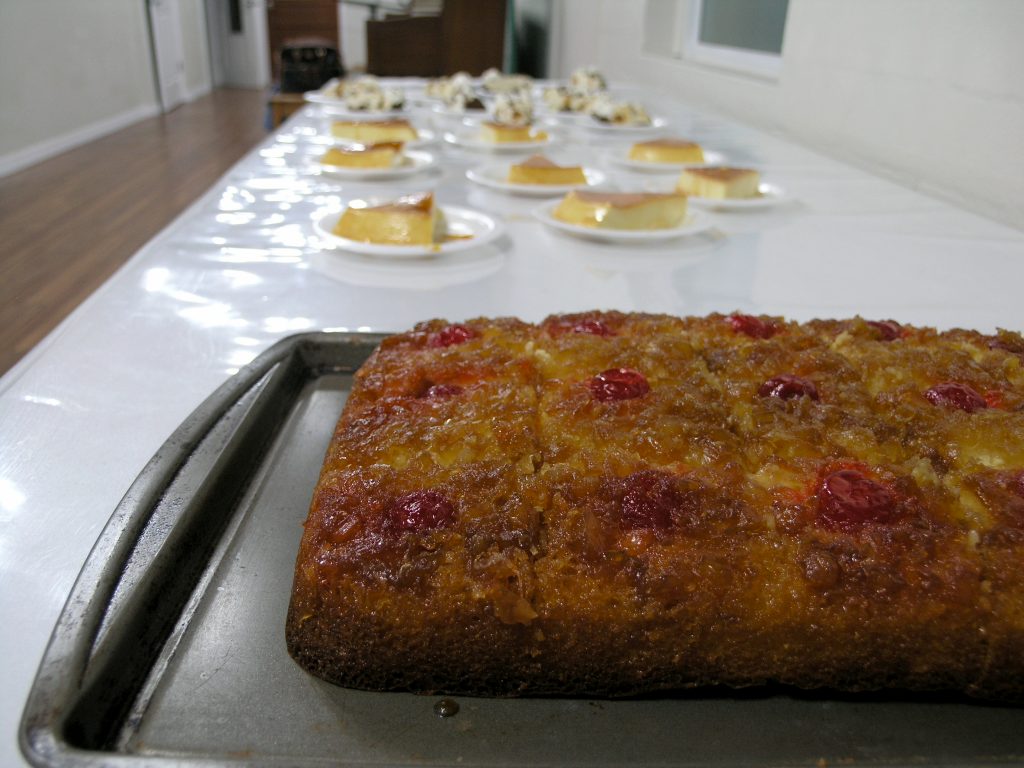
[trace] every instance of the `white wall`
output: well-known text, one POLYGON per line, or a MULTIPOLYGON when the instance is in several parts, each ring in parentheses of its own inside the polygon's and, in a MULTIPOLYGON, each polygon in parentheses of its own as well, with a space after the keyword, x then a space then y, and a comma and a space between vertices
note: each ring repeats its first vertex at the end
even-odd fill
POLYGON ((575 66, 593 63, 604 69, 611 79, 641 81, 668 90, 676 96, 763 128, 782 133, 801 143, 1024 230, 1024 1, 1008 0, 790 0, 781 75, 774 81, 670 58, 666 42, 679 12, 687 23, 690 0, 563 0, 563 42, 558 75, 565 76, 575 66))
MULTIPOLYGON (((154 81, 145 0, 0 0, 0 177, 160 112, 154 81)), ((201 95, 211 88, 202 0, 173 0, 182 3, 183 34, 186 56, 186 82, 190 98, 201 95)))

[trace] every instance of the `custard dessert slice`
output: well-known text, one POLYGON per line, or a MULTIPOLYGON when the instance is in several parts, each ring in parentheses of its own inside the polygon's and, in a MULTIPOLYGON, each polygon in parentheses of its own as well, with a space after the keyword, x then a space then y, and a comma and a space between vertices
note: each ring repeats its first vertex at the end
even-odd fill
POLYGON ((721 199, 750 198, 759 196, 760 173, 754 170, 741 168, 718 166, 684 169, 676 185, 677 191, 698 197, 721 199))
POLYGON ((664 138, 635 143, 631 148, 628 155, 629 159, 644 162, 677 164, 682 163, 704 163, 704 156, 701 146, 697 143, 681 139, 664 138))
POLYGON ((428 245, 444 240, 445 224, 442 212, 436 204, 432 192, 405 196, 383 204, 373 206, 350 204, 333 229, 334 235, 361 242, 392 245, 428 245))
POLYGON ((329 149, 321 159, 321 164, 349 168, 364 168, 371 169, 390 168, 397 164, 402 157, 402 150, 403 144, 399 142, 386 142, 377 144, 357 145, 341 148, 337 147, 329 149))
POLYGON ((595 228, 633 230, 662 229, 676 227, 682 224, 686 217, 687 207, 686 195, 679 193, 615 193, 587 190, 572 190, 552 212, 555 218, 570 224, 595 228))
POLYGON ((588 182, 581 166, 560 166, 545 156, 537 154, 530 157, 521 163, 510 165, 507 182, 518 184, 583 185, 588 182))
POLYGON ((390 120, 339 120, 332 123, 331 132, 334 137, 360 143, 368 144, 388 142, 404 142, 413 141, 418 138, 418 133, 409 121, 404 119, 394 119, 390 120))
POLYGON ((530 124, 508 124, 491 121, 486 121, 481 124, 480 137, 482 141, 490 143, 529 142, 541 142, 547 139, 547 134, 542 131, 535 131, 530 124))

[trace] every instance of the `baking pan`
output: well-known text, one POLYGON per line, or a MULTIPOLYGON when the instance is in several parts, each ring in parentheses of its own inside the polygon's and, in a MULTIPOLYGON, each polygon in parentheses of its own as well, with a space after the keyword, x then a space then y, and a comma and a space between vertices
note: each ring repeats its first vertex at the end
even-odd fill
POLYGON ((353 691, 328 684, 302 671, 286 653, 283 629, 301 528, 323 456, 356 370, 382 337, 365 334, 320 333, 291 337, 275 345, 220 388, 175 432, 139 476, 113 514, 82 571, 53 633, 27 704, 20 735, 24 753, 36 766, 192 766, 455 765, 468 766, 569 765, 573 766, 903 765, 1023 764, 1024 758, 1024 708, 986 704, 955 696, 893 695, 859 696, 765 688, 736 691, 709 689, 632 700, 459 698, 443 702, 439 697, 353 691))

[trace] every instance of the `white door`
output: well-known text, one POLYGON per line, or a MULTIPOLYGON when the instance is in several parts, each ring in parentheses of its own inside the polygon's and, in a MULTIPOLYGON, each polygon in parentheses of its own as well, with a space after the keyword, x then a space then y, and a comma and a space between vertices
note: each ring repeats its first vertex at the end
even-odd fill
POLYGON ((182 33, 182 23, 178 0, 148 0, 148 7, 156 64, 156 70, 160 99, 163 111, 167 112, 186 101, 185 70, 185 60, 182 33))
POLYGON ((229 87, 261 89, 268 87, 271 82, 266 7, 264 0, 206 0, 208 27, 212 54, 215 84, 229 87))

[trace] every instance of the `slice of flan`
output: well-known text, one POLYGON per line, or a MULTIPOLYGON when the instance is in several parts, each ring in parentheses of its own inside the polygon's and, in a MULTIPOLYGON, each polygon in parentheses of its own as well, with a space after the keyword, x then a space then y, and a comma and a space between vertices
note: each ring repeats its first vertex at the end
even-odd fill
POLYGON ((433 193, 427 192, 402 197, 380 205, 350 204, 333 229, 334 234, 347 239, 367 243, 394 245, 428 245, 442 241, 445 234, 445 222, 439 207, 435 203, 433 193))
POLYGON ((688 168, 682 172, 676 186, 677 191, 697 197, 718 199, 751 198, 759 195, 760 174, 755 170, 731 167, 717 166, 711 167, 688 168))
POLYGON ((546 140, 547 136, 546 132, 534 130, 530 124, 509 124, 490 121, 481 122, 480 136, 481 140, 488 143, 535 142, 540 142, 546 140))
POLYGON ((640 230, 673 228, 682 224, 686 218, 687 204, 686 195, 679 193, 616 193, 587 190, 573 190, 560 202, 553 212, 554 217, 567 223, 582 226, 607 229, 640 230))
POLYGON ((581 166, 560 166, 545 156, 537 154, 528 158, 521 163, 510 165, 507 181, 516 184, 584 185, 588 182, 581 166))
POLYGON ((333 121, 331 128, 331 132, 334 137, 364 144, 369 144, 389 142, 404 142, 413 141, 418 138, 418 133, 409 121, 404 119, 393 119, 391 120, 365 120, 333 121))
POLYGON ((322 164, 347 168, 365 168, 369 169, 390 168, 398 163, 402 155, 403 144, 399 142, 385 142, 376 144, 359 144, 346 147, 335 147, 328 150, 321 159, 322 164))
POLYGON ((629 159, 644 162, 677 164, 684 163, 704 163, 704 156, 700 144, 681 139, 667 138, 660 138, 653 140, 635 143, 629 151, 629 159))

